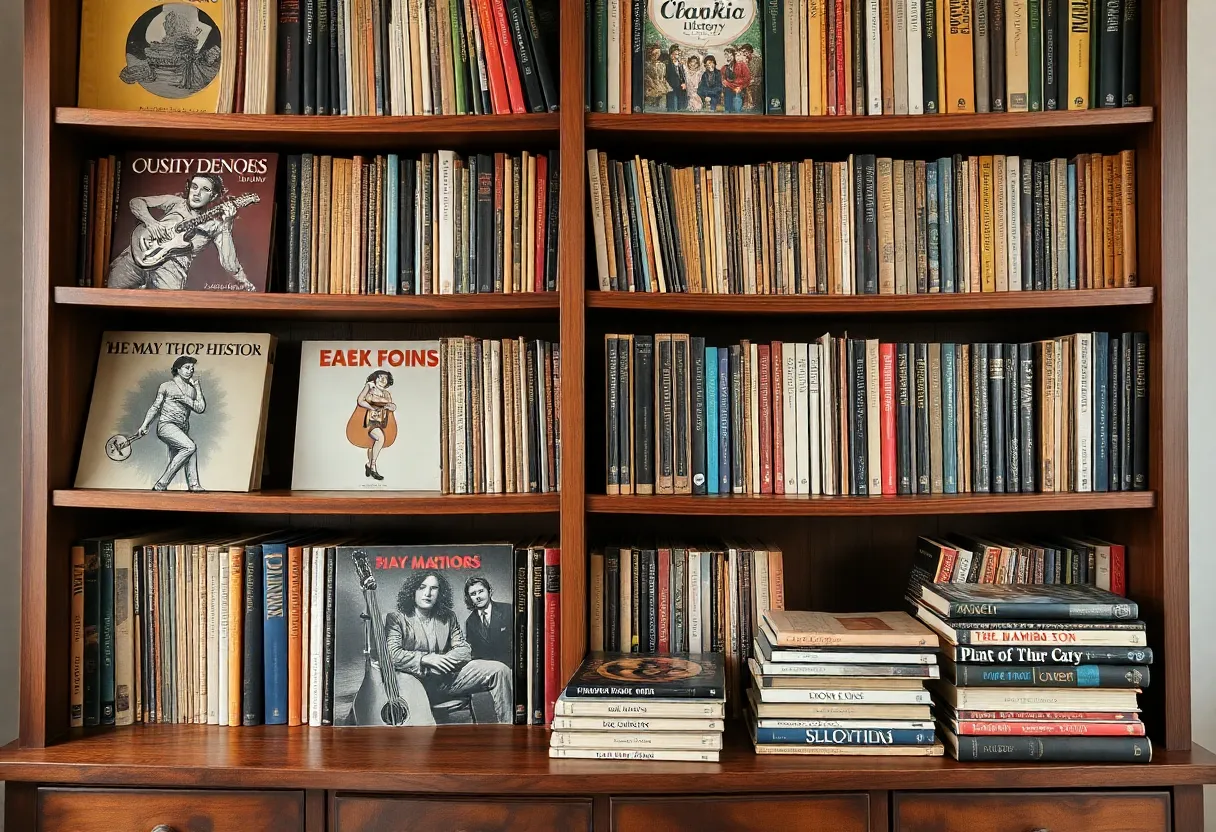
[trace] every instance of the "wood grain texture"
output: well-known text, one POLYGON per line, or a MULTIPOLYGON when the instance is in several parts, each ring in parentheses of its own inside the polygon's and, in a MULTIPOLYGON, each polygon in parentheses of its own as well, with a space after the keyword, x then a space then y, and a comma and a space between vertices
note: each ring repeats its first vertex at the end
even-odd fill
POLYGON ((870 791, 869 796, 870 809, 869 814, 869 832, 887 832, 890 828, 890 793, 886 791, 870 791))
POLYGON ((236 729, 188 725, 167 725, 105 731, 39 749, 23 749, 12 743, 0 750, 0 779, 98 786, 156 785, 166 787, 315 789, 377 791, 430 796, 439 787, 449 794, 506 795, 521 793, 545 795, 716 794, 786 793, 900 789, 1145 788, 1216 782, 1216 755, 1197 746, 1186 752, 1155 751, 1149 764, 960 763, 948 758, 757 756, 739 726, 730 725, 720 763, 688 763, 549 760, 549 732, 508 726, 447 726, 436 729, 287 729, 278 725, 236 729))
POLYGON ((1155 503, 1154 492, 1122 492, 1116 493, 1020 494, 992 495, 977 494, 853 497, 776 496, 762 495, 646 496, 586 495, 588 512, 595 514, 682 515, 823 516, 874 516, 980 514, 1108 510, 1151 509, 1155 503))
POLYGON ((60 106, 53 114, 57 125, 89 136, 120 140, 189 142, 219 145, 289 144, 317 150, 395 150, 418 147, 425 148, 463 149, 475 146, 553 145, 558 139, 558 115, 547 113, 486 116, 458 115, 398 116, 303 116, 114 111, 60 106))
POLYGON ((1202 786, 1178 786, 1173 789, 1173 798, 1172 811, 1174 832, 1204 832, 1204 790, 1202 786))
POLYGON ((1126 289, 1005 292, 999 293, 859 296, 849 295, 727 295, 671 293, 587 292, 587 307, 591 309, 763 316, 796 316, 814 314, 841 316, 896 315, 926 315, 932 313, 960 313, 1023 310, 1072 309, 1152 305, 1155 291, 1151 286, 1126 289))
POLYGON ((39 830, 47 832, 145 832, 161 824, 176 832, 304 832, 304 794, 300 792, 185 791, 140 789, 117 790, 43 788, 38 790, 39 830))
POLYGON ((560 830, 574 832, 592 829, 592 800, 546 800, 502 799, 469 801, 445 797, 434 800, 339 794, 334 799, 332 832, 382 832, 386 830, 492 830, 496 832, 530 832, 534 830, 560 830))
POLYGON ((305 832, 325 832, 327 825, 327 800, 328 794, 324 790, 314 789, 305 792, 304 826, 305 832))
POLYGON ((759 795, 747 798, 718 797, 658 798, 613 797, 611 801, 613 832, 654 832, 658 830, 688 829, 692 830, 729 829, 735 832, 766 832, 777 829, 793 832, 870 832, 868 797, 864 794, 797 796, 759 795))
POLYGON ((435 492, 379 492, 374 494, 346 491, 267 491, 243 493, 167 491, 163 492, 124 490, 60 489, 52 494, 53 505, 61 507, 243 514, 291 514, 436 515, 525 514, 556 513, 559 507, 558 494, 441 495, 435 492))
POLYGON ((157 314, 200 315, 228 318, 278 318, 303 320, 398 321, 556 320, 560 301, 556 293, 445 295, 337 295, 188 291, 153 291, 56 286, 54 294, 55 304, 148 312, 157 314))
POLYGON ((1168 792, 1071 792, 1037 793, 1032 792, 976 793, 933 793, 898 793, 894 794, 893 832, 1026 832, 1032 830, 1050 832, 1083 829, 1087 832, 1170 832, 1170 796, 1168 792))

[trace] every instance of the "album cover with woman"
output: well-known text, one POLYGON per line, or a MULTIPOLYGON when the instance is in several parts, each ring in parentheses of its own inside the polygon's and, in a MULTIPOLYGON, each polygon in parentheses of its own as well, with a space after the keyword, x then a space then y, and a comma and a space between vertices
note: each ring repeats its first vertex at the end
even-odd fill
POLYGON ((440 432, 440 374, 438 341, 304 341, 301 346, 301 363, 292 487, 299 490, 358 490, 439 491, 441 483, 440 432))
POLYGON ((256 489, 261 481, 261 452, 276 340, 270 334, 246 333, 105 332, 103 338, 76 479, 75 488, 134 489, 244 492, 256 489))

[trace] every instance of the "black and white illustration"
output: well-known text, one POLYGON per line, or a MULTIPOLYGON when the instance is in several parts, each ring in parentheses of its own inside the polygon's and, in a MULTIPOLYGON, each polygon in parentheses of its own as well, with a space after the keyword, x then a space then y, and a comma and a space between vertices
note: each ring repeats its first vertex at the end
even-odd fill
POLYGON ((338 547, 335 558, 334 724, 353 726, 512 723, 514 706, 513 671, 515 649, 513 607, 513 548, 509 545, 419 546, 338 547))
POLYGON ((179 99, 194 95, 209 86, 219 72, 223 47, 219 28, 209 15, 199 7, 186 3, 167 3, 146 10, 132 25, 126 43, 126 65, 118 75, 124 84, 137 84, 150 93, 162 98, 179 99))

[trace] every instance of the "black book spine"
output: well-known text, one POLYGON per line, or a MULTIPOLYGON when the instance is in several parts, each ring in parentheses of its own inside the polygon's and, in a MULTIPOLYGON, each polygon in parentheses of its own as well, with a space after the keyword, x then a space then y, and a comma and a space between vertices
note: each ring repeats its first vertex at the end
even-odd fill
POLYGON ((972 372, 971 385, 972 389, 973 461, 972 480, 974 493, 990 493, 990 450, 988 360, 988 348, 986 343, 972 344, 972 372))
POLYGON ((558 236, 559 230, 560 198, 559 154, 555 151, 551 151, 548 156, 548 185, 545 258, 545 291, 556 291, 558 270, 558 236))
POLYGON ((301 225, 300 205, 301 201, 301 156, 292 154, 288 158, 287 192, 288 204, 288 211, 286 283, 285 290, 289 293, 295 293, 298 288, 297 284, 299 269, 299 252, 301 225))
POLYGON ((1111 491, 1123 491, 1122 476, 1122 449, 1121 438, 1123 434, 1123 425, 1122 416, 1123 412, 1121 358, 1121 338, 1116 334, 1112 334, 1109 339, 1109 365, 1108 369, 1109 379, 1109 419, 1108 460, 1110 468, 1109 485, 1111 491))
POLYGON ((1021 425, 1019 406, 1020 394, 1018 348, 1018 344, 1004 344, 1004 405, 1003 409, 1005 429, 1004 451, 1006 459, 1005 492, 1016 493, 1021 491, 1020 429, 1021 425))
POLYGON ((1018 362, 1019 366, 1018 381, 1019 428, 1021 491, 1025 493, 1035 492, 1036 487, 1036 475, 1037 465, 1035 435, 1035 408, 1034 395, 1035 385, 1033 351, 1032 344, 1023 343, 1018 345, 1018 362))
POLYGON ((630 3, 631 59, 632 63, 631 74, 631 96, 632 112, 637 113, 643 112, 644 96, 644 24, 646 17, 644 7, 639 3, 630 3))
POLYGON ((530 634, 532 645, 532 663, 531 670, 533 679, 530 724, 535 725, 544 725, 545 707, 545 595, 544 572, 544 549, 538 547, 530 550, 532 564, 531 598, 533 626, 530 634))
POLYGON ((659 624, 661 615, 659 609, 658 572, 658 552, 654 550, 647 550, 642 553, 647 565, 645 571, 646 585, 644 593, 647 600, 647 621, 644 631, 647 636, 647 653, 658 653, 659 637, 659 624))
POLYGON ((674 386, 673 381, 674 363, 672 342, 669 335, 659 340, 657 346, 657 362, 656 385, 658 434, 657 435, 657 477, 660 482, 669 484, 673 482, 674 472, 674 386))
POLYGON ((916 440, 916 494, 930 494, 931 461, 930 456, 930 435, 928 397, 928 344, 918 342, 915 346, 915 394, 916 440))
POLYGON ((115 545, 113 539, 102 539, 99 546, 100 560, 100 624, 99 628, 101 680, 100 694, 101 700, 100 712, 102 725, 114 725, 116 721, 115 682, 116 659, 115 640, 115 545))
MULTIPOLYGON (((716 589, 720 586, 721 571, 720 566, 720 554, 712 551, 709 555, 710 569, 710 587, 709 591, 710 601, 709 619, 710 633, 710 652, 719 652, 723 650, 720 627, 722 612, 719 602, 719 594, 716 589)), ((703 614, 703 625, 704 627, 704 611, 703 614)))
POLYGON ((1060 64, 1059 53, 1059 35, 1057 13, 1057 3, 1063 0, 1040 0, 1042 12, 1043 96, 1044 110, 1059 110, 1059 87, 1058 68, 1060 64))
POLYGON ((243 580, 243 629, 242 724, 246 726, 262 725, 264 714, 264 684, 263 637, 264 631, 262 574, 263 576, 262 549, 261 545, 246 545, 245 550, 243 580))
POLYGON ((977 687, 1030 687, 1122 689, 1148 687, 1150 678, 1150 668, 1142 665, 1041 665, 1035 666, 970 664, 952 664, 942 676, 958 686, 977 687))
POLYGON ((743 401, 742 394, 741 349, 739 345, 730 346, 729 359, 730 387, 730 415, 729 426, 731 441, 731 483, 733 493, 742 493, 744 489, 744 457, 742 407, 743 401))
POLYGON ((615 275, 610 275, 610 289, 614 291, 628 291, 627 283, 628 279, 624 249, 625 241, 622 226, 622 212, 616 209, 621 204, 618 178, 614 175, 618 162, 612 161, 609 164, 609 174, 607 183, 609 200, 609 210, 605 218, 612 223, 613 245, 617 267, 615 275))
POLYGON ((864 340, 850 341, 852 356, 852 415, 853 421, 851 438, 854 474, 854 493, 861 495, 868 495, 868 483, 869 479, 868 460, 866 345, 864 340))
POLYGON ((1044 163, 1033 162, 1033 173, 1033 289, 1037 291, 1045 290, 1045 269, 1046 265, 1045 232, 1044 224, 1045 214, 1044 163))
POLYGON ((641 606, 641 577, 640 550, 632 548, 629 554, 631 564, 630 575, 631 593, 630 598, 631 602, 629 612, 631 624, 630 628, 631 640, 628 652, 636 653, 640 652, 642 643, 640 610, 641 606))
POLYGON ((399 250, 398 265, 399 269, 398 292, 402 294, 415 294, 415 192, 417 172, 415 159, 402 159, 399 166, 398 211, 399 250))
POLYGON ((999 737, 977 736, 958 736, 957 760, 967 762, 996 761, 1045 761, 1149 763, 1151 758, 1151 745, 1147 737, 1100 737, 1078 736, 1043 737, 1003 735, 999 737))
POLYGON ((607 423, 606 460, 607 488, 609 494, 619 494, 620 480, 620 402, 621 379, 617 336, 610 335, 606 337, 605 349, 607 368, 607 423))
POLYGON ((1123 0, 1122 49, 1122 99, 1122 106, 1138 106, 1140 98, 1140 15, 1139 10, 1140 0, 1123 0))
POLYGON ((1071 30, 1070 20, 1071 14, 1071 0, 1056 0, 1057 4, 1057 67, 1056 71, 1057 91, 1057 102, 1059 110, 1067 110, 1069 105, 1070 40, 1071 30))
POLYGON ((785 4, 784 0, 763 0, 763 27, 764 71, 763 87, 766 100, 761 111, 771 115, 785 115, 785 100, 787 91, 785 87, 784 44, 784 26, 785 4))
POLYGON ((330 29, 331 25, 330 4, 325 0, 315 0, 317 13, 316 30, 316 69, 314 82, 317 108, 316 112, 321 115, 335 114, 332 109, 330 73, 330 29))
MULTIPOLYGON (((339 29, 339 21, 337 16, 339 4, 337 0, 322 0, 327 12, 329 22, 328 39, 328 75, 329 97, 329 115, 342 115, 342 92, 341 78, 342 70, 339 64, 338 33, 339 29)), ((323 84, 326 79, 319 79, 323 84)))
POLYGON ((878 196, 877 191, 877 159, 872 153, 859 157, 859 162, 862 169, 864 190, 862 222, 864 253, 864 293, 869 294, 878 294, 878 263, 879 259, 878 244, 877 209, 878 196))
POLYGON ((1133 466, 1132 489, 1142 491, 1148 488, 1147 475, 1149 434, 1148 429, 1149 404, 1148 399, 1148 333, 1138 332, 1133 335, 1133 407, 1132 420, 1133 430, 1132 447, 1133 466))
POLYGON ((1003 493, 1005 489, 1005 436, 1004 413, 1004 360, 1002 344, 987 344, 988 385, 987 406, 988 446, 990 478, 989 484, 991 493, 1003 493))
POLYGON ((850 209, 852 213, 854 233, 857 235, 853 245, 853 271, 855 292, 859 294, 869 293, 866 259, 866 232, 864 223, 866 194, 863 156, 855 156, 850 164, 853 179, 852 198, 853 203, 850 209))
POLYGON ((535 113, 546 111, 546 102, 539 82, 534 55, 526 25, 520 0, 506 0, 508 20, 520 76, 523 84, 528 110, 535 113))
MULTIPOLYGON (((599 14, 600 9, 606 9, 606 0, 597 0, 594 13, 592 0, 584 0, 583 20, 584 24, 584 112, 606 112, 606 94, 603 100, 595 102, 597 106, 593 107, 593 62, 593 54, 598 61, 601 51, 597 35, 603 30, 599 14)), ((635 36, 633 44, 642 42, 635 36)))
POLYGON ((1033 189, 1033 162, 1029 159, 1021 159, 1019 190, 1021 207, 1020 212, 1021 227, 1017 230, 1021 237, 1020 253, 1021 257, 1022 290, 1030 290, 1034 288, 1033 274, 1034 264, 1033 229, 1033 215, 1034 198, 1033 189))
POLYGON ((633 434, 634 426, 629 393, 633 383, 633 369, 632 365, 633 355, 631 338, 622 335, 617 341, 617 385, 617 405, 619 432, 618 439, 618 450, 620 470, 620 482, 623 493, 628 486, 631 490, 633 479, 631 453, 633 446, 633 434))
POLYGON ((908 495, 914 493, 913 480, 913 462, 911 454, 911 431, 914 426, 914 405, 912 392, 913 382, 913 366, 912 345, 905 343, 899 343, 896 348, 896 425, 897 439, 896 443, 898 464, 897 477, 897 490, 899 495, 908 495))
MULTIPOLYGON (((550 61, 535 11, 534 0, 521 0, 523 10, 537 75, 546 109, 551 112, 559 109, 558 87, 555 82, 550 61)), ((635 40, 635 49, 640 49, 635 40)), ((469 3, 475 0, 464 0, 469 3)), ((487 36, 483 31, 482 36, 487 36)))
POLYGON ((83 717, 85 727, 101 725, 101 699, 100 624, 101 620, 100 565, 99 545, 97 540, 85 541, 84 604, 83 717))
POLYGON ((937 31, 937 19, 936 14, 937 4, 946 0, 922 0, 922 24, 921 28, 922 44, 922 73, 924 108, 924 114, 936 114, 942 110, 938 98, 938 73, 945 70, 937 66, 937 40, 943 34, 937 31))
POLYGON ((673 217, 675 201, 672 181, 673 167, 665 164, 659 167, 659 185, 662 197, 660 203, 668 229, 668 235, 670 239, 673 262, 678 283, 678 292, 688 292, 688 280, 686 270, 685 246, 679 235, 679 228, 673 217))
MULTIPOLYGON (((515 581, 514 606, 514 637, 515 645, 513 673, 514 677, 513 692, 514 702, 513 723, 517 725, 528 724, 529 703, 527 701, 528 652, 526 648, 529 636, 527 623, 530 592, 528 578, 529 550, 525 548, 517 548, 514 552, 513 564, 515 581)), ((614 586, 606 570, 606 590, 614 586)), ((608 559, 606 555, 605 562, 607 567, 608 559)), ((609 630, 604 633, 607 639, 609 630)), ((616 567, 619 571, 619 560, 616 567)), ((605 611, 607 616, 607 605, 605 611)))
POLYGON ((655 612, 652 606, 653 602, 652 589, 654 585, 653 578, 653 568, 649 551, 641 550, 637 554, 637 562, 638 566, 637 583, 638 595, 637 599, 638 619, 638 653, 649 654, 655 650, 651 646, 651 634, 655 627, 655 612))
POLYGON ((605 568, 604 627, 604 644, 606 652, 621 652, 620 639, 620 550, 612 546, 604 551, 605 568))
POLYGON ((668 166, 649 162, 655 213, 658 223, 662 252, 664 256, 664 269, 673 291, 681 291, 681 278, 682 270, 671 223, 664 170, 668 166))
POLYGON ((1098 35, 1100 39, 1099 50, 1099 85, 1097 106, 1104 108, 1119 107, 1122 101, 1122 82, 1123 76, 1121 62, 1123 47, 1123 0, 1094 0, 1102 4, 1100 29, 1098 35))
POLYGON ((301 76, 297 78, 295 83, 297 92, 302 91, 302 112, 306 115, 316 115, 317 37, 317 0, 297 0, 301 4, 300 13, 303 30, 302 71, 301 76))
POLYGON ((1134 423, 1133 408, 1134 404, 1133 337, 1132 333, 1124 333, 1120 336, 1121 390, 1121 447, 1122 491, 1133 491, 1134 470, 1133 455, 1133 433, 1134 423))
POLYGON ((655 484, 654 447, 654 414, 654 346, 653 335, 638 335, 634 337, 633 421, 634 429, 633 468, 636 493, 653 493, 655 484))
POLYGON ((990 56, 989 66, 990 80, 990 104, 992 112, 1004 112, 1006 108, 1006 99, 1005 12, 1005 0, 977 0, 977 2, 988 2, 989 6, 988 16, 990 56))
POLYGON ((477 203, 476 231, 474 237, 477 254, 476 258, 477 288, 478 293, 492 293, 494 289, 494 254, 493 250, 494 192, 494 173, 493 158, 487 154, 477 155, 477 203))
POLYGON ((705 359, 706 351, 705 338, 695 336, 690 338, 690 354, 691 434, 692 490, 694 494, 707 494, 707 481, 706 458, 707 454, 706 393, 705 377, 706 371, 705 359))
POLYGON ((826 294, 828 277, 827 258, 827 234, 826 223, 819 220, 824 214, 826 194, 825 189, 825 166, 823 162, 815 162, 812 210, 815 218, 816 286, 815 291, 819 294, 826 294))
POLYGON ((279 0, 277 24, 277 67, 275 83, 276 103, 276 112, 280 114, 297 115, 303 113, 301 93, 302 51, 304 46, 301 35, 301 0, 279 0))

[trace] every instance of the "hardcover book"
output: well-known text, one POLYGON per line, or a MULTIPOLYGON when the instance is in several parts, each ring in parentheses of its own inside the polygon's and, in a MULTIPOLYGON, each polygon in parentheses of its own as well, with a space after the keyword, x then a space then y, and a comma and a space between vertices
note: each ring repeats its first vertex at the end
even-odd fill
POLYGON ((1090 585, 1030 585, 952 584, 921 585, 922 603, 946 618, 988 620, 1136 620, 1139 608, 1135 602, 1090 585))
POLYGON ((685 0, 675 3, 665 0, 645 0, 644 97, 643 112, 704 114, 723 113, 764 114, 765 108, 764 63, 780 57, 763 54, 762 8, 759 0, 733 0, 727 7, 718 0, 685 0))
POLYGON ((902 612, 854 613, 835 613, 777 610, 766 610, 762 620, 776 647, 823 646, 907 647, 937 647, 937 638, 929 629, 902 612))
POLYGON ((651 655, 647 656, 621 653, 588 654, 565 688, 565 696, 573 698, 624 699, 687 698, 719 700, 725 698, 725 672, 722 654, 717 653, 651 655))
POLYGON ((429 726, 456 723, 512 723, 514 719, 514 668, 517 649, 515 611, 512 600, 514 547, 507 545, 336 547, 334 586, 333 708, 335 726, 429 726))
POLYGON ((257 488, 261 478, 261 452, 275 347, 274 335, 252 333, 105 332, 102 339, 91 404, 74 487, 79 488, 221 491, 249 491, 257 488))
POLYGON ((441 376, 438 341, 304 341, 301 346, 301 364, 292 483, 293 489, 427 491, 441 490, 440 405, 441 376))
POLYGON ((278 157, 275 153, 173 153, 137 152, 124 156, 113 215, 112 257, 105 277, 108 288, 240 291, 266 291, 269 269, 278 157))

